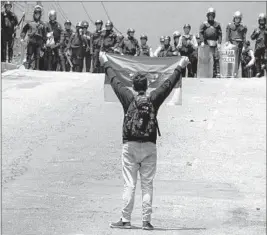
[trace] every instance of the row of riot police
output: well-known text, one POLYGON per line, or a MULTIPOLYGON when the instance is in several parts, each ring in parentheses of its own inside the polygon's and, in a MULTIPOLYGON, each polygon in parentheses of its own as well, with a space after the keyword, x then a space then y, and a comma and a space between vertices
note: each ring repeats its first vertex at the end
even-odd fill
MULTIPOLYGON (((216 14, 215 9, 209 8, 206 15, 207 20, 200 25, 199 33, 196 35, 191 34, 191 25, 185 24, 183 28, 183 35, 178 31, 173 32, 173 44, 171 44, 171 36, 160 36, 160 46, 153 52, 151 47, 147 45, 148 38, 147 35, 140 35, 140 43, 135 37, 135 30, 131 28, 128 29, 125 38, 123 35, 115 33, 113 23, 108 20, 104 26, 102 20, 95 21, 95 32, 88 31, 89 25, 88 21, 77 22, 74 32, 72 29, 72 24, 68 19, 64 22, 64 29, 57 20, 57 16, 56 11, 52 10, 48 12, 49 21, 44 23, 41 19, 42 15, 42 7, 38 5, 34 7, 33 20, 25 25, 22 30, 21 34, 22 42, 28 35, 25 67, 28 69, 33 68, 39 70, 57 71, 55 70, 82 72, 84 69, 86 72, 101 73, 104 69, 100 66, 99 57, 99 52, 115 53, 123 55, 138 56, 163 57, 176 56, 180 55, 189 57, 190 62, 187 69, 189 78, 196 76, 198 64, 198 51, 200 47, 209 47, 212 53, 214 63, 213 66, 213 77, 220 77, 220 49, 222 41, 222 29, 220 23, 215 20, 216 14)), ((234 13, 232 22, 227 25, 226 30, 226 44, 235 44, 238 48, 238 67, 240 63, 242 67, 242 74, 245 76, 254 75, 261 77, 264 73, 263 69, 267 67, 267 38, 266 15, 261 13, 258 18, 258 26, 251 35, 251 40, 256 40, 254 53, 250 47, 250 42, 246 40, 247 28, 242 22, 242 13, 238 11, 234 13)), ((6 48, 8 43, 9 48, 8 53, 9 63, 12 59, 12 40, 18 21, 16 17, 10 10, 12 6, 8 1, 5 6, 5 11, 2 15, 2 61, 6 59, 6 48)))
MULTIPOLYGON (((173 45, 171 45, 171 38, 168 36, 162 36, 160 39, 160 46, 155 51, 154 56, 162 57, 182 55, 188 57, 191 63, 188 66, 188 76, 192 77, 196 75, 197 69, 198 51, 199 47, 209 46, 213 56, 213 77, 220 77, 220 55, 219 51, 222 43, 222 31, 220 23, 215 20, 216 14, 215 9, 209 8, 206 15, 207 17, 207 21, 203 22, 200 26, 199 34, 196 35, 190 34, 191 26, 187 24, 183 26, 184 34, 180 34, 178 30, 173 33, 173 45)), ((259 77, 264 75, 264 68, 266 71, 267 65, 267 38, 266 15, 261 13, 258 18, 258 27, 253 32, 251 36, 251 40, 256 40, 254 53, 250 46, 250 41, 246 40, 247 28, 246 26, 242 24, 242 13, 238 11, 234 13, 233 22, 229 23, 226 28, 226 45, 232 44, 238 47, 238 68, 241 63, 242 69, 242 77, 248 77, 255 76, 259 77)))

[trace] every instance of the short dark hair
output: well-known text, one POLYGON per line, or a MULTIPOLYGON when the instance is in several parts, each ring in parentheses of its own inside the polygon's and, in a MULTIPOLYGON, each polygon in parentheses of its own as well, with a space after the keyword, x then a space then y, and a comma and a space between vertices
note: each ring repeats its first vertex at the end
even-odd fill
POLYGON ((148 81, 146 73, 138 72, 138 73, 134 75, 133 80, 133 87, 136 92, 142 91, 146 91, 148 87, 148 81))

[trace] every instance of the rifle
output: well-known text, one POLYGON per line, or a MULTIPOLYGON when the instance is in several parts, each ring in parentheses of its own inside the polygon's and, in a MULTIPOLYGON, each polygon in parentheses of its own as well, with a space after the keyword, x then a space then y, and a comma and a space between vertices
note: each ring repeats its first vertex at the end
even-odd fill
POLYGON ((18 24, 15 28, 14 32, 12 36, 14 38, 16 33, 16 29, 19 27, 22 22, 23 20, 24 22, 25 16, 25 12, 23 12, 23 15, 18 23, 18 24))

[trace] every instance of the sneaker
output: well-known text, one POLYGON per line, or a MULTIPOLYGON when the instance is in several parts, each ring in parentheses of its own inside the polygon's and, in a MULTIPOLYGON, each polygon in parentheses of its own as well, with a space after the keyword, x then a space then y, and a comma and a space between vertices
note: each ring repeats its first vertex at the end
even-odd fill
POLYGON ((143 224, 142 229, 145 230, 153 230, 154 228, 149 221, 143 221, 143 224))
POLYGON ((131 223, 129 222, 123 222, 121 218, 120 221, 112 223, 110 225, 111 228, 115 228, 126 229, 131 229, 131 223))

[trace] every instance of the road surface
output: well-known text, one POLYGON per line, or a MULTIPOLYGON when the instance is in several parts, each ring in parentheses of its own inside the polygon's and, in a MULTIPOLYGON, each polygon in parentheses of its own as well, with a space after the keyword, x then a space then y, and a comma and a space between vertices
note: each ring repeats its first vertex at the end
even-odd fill
POLYGON ((122 107, 118 104, 104 104, 103 85, 104 76, 72 73, 23 71, 14 70, 2 76, 2 110, 3 114, 2 141, 2 201, 2 231, 4 235, 76 235, 80 234, 91 235, 157 234, 202 235, 260 235, 266 232, 266 78, 240 79, 183 79, 183 105, 174 107, 162 106, 159 115, 159 123, 162 135, 158 140, 158 158, 157 173, 154 185, 153 224, 156 230, 152 232, 141 231, 141 201, 140 182, 138 182, 135 207, 132 218, 133 229, 127 231, 109 228, 109 223, 119 219, 122 204, 121 149, 122 107))

